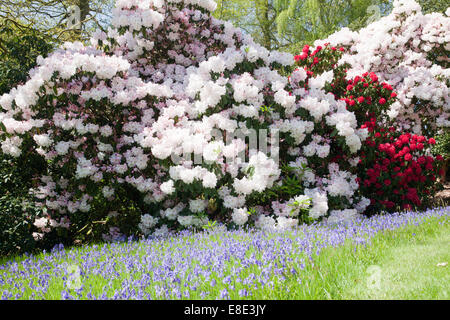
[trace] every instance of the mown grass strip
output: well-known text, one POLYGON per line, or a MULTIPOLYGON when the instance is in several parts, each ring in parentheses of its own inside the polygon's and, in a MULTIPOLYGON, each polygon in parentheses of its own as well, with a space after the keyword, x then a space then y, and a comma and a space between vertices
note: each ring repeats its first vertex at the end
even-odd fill
POLYGON ((437 266, 450 262, 450 226, 448 216, 439 219, 433 218, 422 224, 409 226, 404 228, 385 232, 375 236, 368 245, 356 245, 350 241, 343 246, 336 248, 328 248, 321 252, 312 263, 305 268, 304 273, 300 274, 301 283, 297 277, 289 278, 284 291, 278 298, 283 299, 430 299, 449 299, 450 287, 450 277, 449 266, 437 266))

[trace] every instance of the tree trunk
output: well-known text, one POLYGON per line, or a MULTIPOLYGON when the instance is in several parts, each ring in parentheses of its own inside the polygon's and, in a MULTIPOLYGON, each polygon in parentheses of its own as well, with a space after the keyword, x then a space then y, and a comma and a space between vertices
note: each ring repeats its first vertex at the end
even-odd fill
POLYGON ((441 178, 439 178, 441 182, 441 183, 445 184, 447 180, 447 176, 448 164, 449 160, 447 159, 444 163, 442 168, 443 172, 442 176, 439 177, 441 178))
POLYGON ((271 21, 269 21, 269 4, 268 0, 256 0, 256 14, 263 36, 262 43, 265 48, 269 50, 271 50, 271 34, 270 29, 271 25, 271 21))
POLYGON ((87 18, 90 12, 90 0, 76 0, 76 4, 80 10, 80 22, 79 20, 80 26, 76 29, 76 33, 80 40, 82 40, 82 36, 86 18, 87 18))

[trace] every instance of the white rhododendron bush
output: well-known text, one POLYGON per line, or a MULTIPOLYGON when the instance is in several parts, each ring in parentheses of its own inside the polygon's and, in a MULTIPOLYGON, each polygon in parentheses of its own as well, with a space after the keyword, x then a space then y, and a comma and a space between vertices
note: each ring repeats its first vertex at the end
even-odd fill
POLYGON ((344 46, 347 50, 338 64, 347 63, 351 66, 348 71, 348 76, 355 76, 367 72, 374 72, 380 77, 381 81, 385 81, 392 85, 398 96, 398 101, 392 105, 387 115, 394 119, 399 127, 417 134, 424 134, 431 136, 449 129, 450 125, 450 97, 449 93, 450 77, 450 7, 445 14, 439 13, 423 14, 420 5, 413 0, 395 0, 393 9, 391 13, 357 32, 352 32, 348 28, 344 28, 324 40, 317 40, 314 45, 320 45, 327 42, 335 46, 344 46))
MULTIPOLYGON (((0 98, 1 152, 16 157, 36 152, 47 160, 46 174, 36 178, 33 194, 44 209, 44 215, 35 221, 35 240, 45 239, 50 232, 71 238, 103 236, 106 241, 133 234, 160 235, 187 227, 201 227, 217 221, 233 226, 252 225, 267 230, 282 230, 290 228, 305 220, 326 217, 331 221, 353 218, 364 211, 371 201, 359 195, 355 168, 359 161, 358 152, 368 134, 367 128, 361 128, 353 112, 347 110, 345 101, 338 100, 324 89, 334 78, 333 70, 312 76, 303 68, 294 69, 294 58, 290 54, 266 50, 229 23, 217 20, 210 15, 217 5, 211 0, 118 0, 111 26, 106 33, 97 31, 88 47, 78 43, 68 43, 47 58, 38 60, 39 66, 30 73, 30 80, 0 98), (346 161, 333 162, 335 144, 346 161)), ((449 101, 440 82, 429 75, 448 72, 441 68, 425 65, 415 68, 433 84, 433 89, 441 95, 430 97, 429 102, 449 101)))

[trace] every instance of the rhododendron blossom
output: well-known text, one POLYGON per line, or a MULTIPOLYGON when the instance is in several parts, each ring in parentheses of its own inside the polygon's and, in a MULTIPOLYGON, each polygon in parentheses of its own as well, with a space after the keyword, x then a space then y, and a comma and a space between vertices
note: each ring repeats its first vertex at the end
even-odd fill
MULTIPOLYGON (((450 49, 450 22, 449 9, 446 14, 438 13, 423 14, 420 6, 415 0, 395 0, 390 14, 370 24, 357 32, 352 32, 348 28, 344 28, 325 39, 316 41, 314 45, 321 46, 326 42, 333 46, 348 48, 337 64, 349 63, 348 75, 352 77, 368 72, 373 72, 379 77, 378 81, 386 81, 396 93, 392 96, 398 98, 397 102, 391 105, 388 114, 403 130, 410 130, 414 133, 432 135, 450 127, 450 99, 449 86, 450 70, 448 66, 448 57, 450 49)), ((379 104, 385 104, 386 98, 380 98, 379 104)))
MULTIPOLYGON (((403 109, 412 92, 434 106, 444 101, 448 108, 448 93, 439 79, 447 73, 446 69, 404 61, 414 66, 414 79, 431 78, 433 99, 418 89, 399 89, 400 81, 373 67, 379 74, 365 72, 350 58, 354 56, 324 45, 316 48, 305 47, 299 56, 267 50, 230 23, 217 20, 209 13, 217 7, 213 0, 117 0, 111 26, 105 31, 96 31, 89 47, 78 43, 67 43, 45 59, 40 58, 28 81, 0 97, 1 151, 16 158, 34 151, 47 161, 46 173, 37 180, 33 191, 46 216, 36 219, 36 239, 41 239, 53 228, 68 228, 73 236, 85 229, 89 235, 103 232, 103 239, 110 241, 132 234, 160 236, 181 228, 201 228, 214 219, 235 227, 250 224, 270 232, 293 228, 305 217, 316 219, 329 216, 329 222, 356 218, 371 202, 360 193, 357 172, 361 150, 374 128, 362 125, 371 108, 385 110, 390 117, 403 109), (334 60, 338 58, 355 64, 346 75, 334 60), (357 78, 352 74, 361 70, 357 78)), ((426 29, 431 19, 416 14, 417 26, 424 26, 424 43, 433 42, 440 48, 444 32, 430 40, 431 30, 426 29)), ((387 20, 394 26, 402 16, 400 5, 387 20)), ((432 111, 433 116, 439 114, 436 124, 446 124, 446 114, 432 111)), ((417 196, 412 189, 406 197, 415 201, 417 196)), ((435 16, 444 26, 447 18, 435 16)), ((375 47, 369 47, 370 54, 379 53, 375 47)), ((415 30, 408 30, 408 37, 417 34, 415 30)), ((426 142, 418 139, 415 148, 426 142)), ((378 32, 378 27, 374 26, 367 29, 378 32)), ((355 53, 362 50, 355 44, 355 53)))

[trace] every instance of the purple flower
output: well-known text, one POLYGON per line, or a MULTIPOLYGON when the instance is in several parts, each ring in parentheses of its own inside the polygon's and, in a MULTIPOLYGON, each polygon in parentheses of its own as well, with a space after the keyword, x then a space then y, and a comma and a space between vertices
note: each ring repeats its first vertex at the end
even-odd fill
POLYGON ((39 258, 30 255, 24 260, 7 262, 0 266, 0 291, 2 299, 46 299, 50 291, 50 284, 60 281, 64 283, 68 281, 68 266, 73 265, 78 266, 84 284, 89 283, 93 279, 101 283, 96 287, 101 290, 96 296, 92 287, 85 287, 72 291, 65 289, 57 294, 63 299, 170 299, 230 299, 230 296, 244 298, 250 295, 249 291, 269 289, 278 281, 283 281, 284 277, 295 276, 301 284, 302 272, 308 264, 313 265, 324 248, 339 246, 350 240, 357 245, 369 243, 376 234, 385 230, 394 230, 405 226, 424 223, 430 218, 448 217, 450 211, 450 207, 432 209, 422 212, 412 212, 361 219, 349 222, 344 225, 328 225, 321 223, 299 226, 298 230, 287 233, 271 234, 258 231, 239 230, 217 233, 213 231, 196 233, 183 232, 176 236, 163 239, 151 239, 85 247, 80 249, 70 248, 59 252, 59 247, 39 258))
POLYGON ((220 299, 228 300, 229 298, 229 294, 227 289, 223 289, 220 293, 220 299))
POLYGON ((239 292, 239 296, 242 297, 247 297, 249 295, 247 290, 245 289, 240 289, 239 292))

